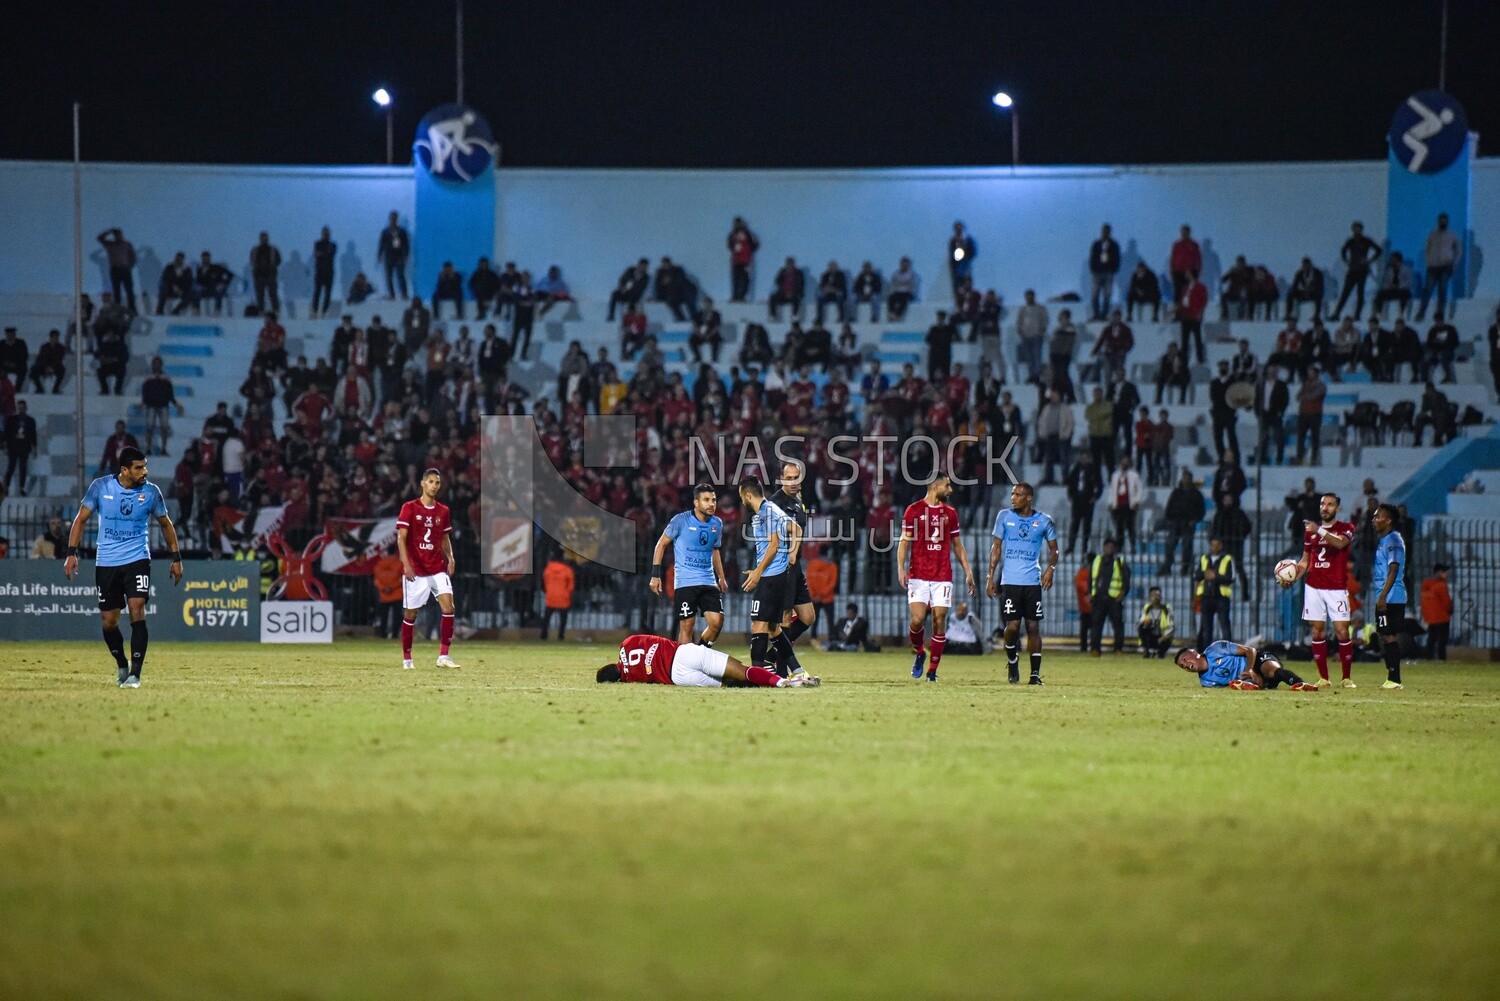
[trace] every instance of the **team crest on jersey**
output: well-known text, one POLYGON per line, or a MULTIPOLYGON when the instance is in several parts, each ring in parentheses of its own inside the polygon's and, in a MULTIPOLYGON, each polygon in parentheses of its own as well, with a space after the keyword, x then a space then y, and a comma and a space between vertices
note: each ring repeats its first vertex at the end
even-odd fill
POLYGON ((122 515, 129 516, 132 514, 134 505, 129 497, 122 497, 120 503, 120 510, 122 515))
POLYGON ((1020 535, 1023 539, 1028 538, 1032 527, 1034 527, 1034 523, 1029 523, 1025 521, 1017 521, 1017 527, 1020 535))

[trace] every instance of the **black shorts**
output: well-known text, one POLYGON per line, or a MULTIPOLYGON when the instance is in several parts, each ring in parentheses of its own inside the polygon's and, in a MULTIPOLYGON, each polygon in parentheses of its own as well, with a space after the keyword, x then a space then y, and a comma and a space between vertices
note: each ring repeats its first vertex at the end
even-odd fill
POLYGON ((780 624, 786 611, 790 608, 791 584, 790 573, 783 572, 773 576, 763 576, 752 593, 751 615, 752 621, 780 624))
POLYGON ((116 566, 96 566, 96 585, 98 593, 98 606, 101 611, 119 610, 125 607, 128 598, 149 599, 151 582, 150 573, 151 564, 148 558, 128 564, 116 566))
POLYGON ((718 587, 713 585, 700 585, 675 588, 674 597, 675 614, 678 621, 692 620, 701 614, 710 612, 719 613, 723 611, 722 595, 718 587))
POLYGON ((791 599, 789 607, 794 607, 813 603, 802 566, 800 563, 790 565, 788 569, 791 576, 790 590, 791 594, 791 599))
POLYGON ((1387 603, 1385 612, 1380 612, 1377 608, 1377 618, 1376 623, 1377 633, 1382 636, 1399 635, 1400 628, 1405 616, 1405 603, 1387 603))
POLYGON ((1002 618, 1006 623, 1023 619, 1037 621, 1043 620, 1042 599, 1042 590, 1040 585, 1002 585, 1000 590, 1002 618))

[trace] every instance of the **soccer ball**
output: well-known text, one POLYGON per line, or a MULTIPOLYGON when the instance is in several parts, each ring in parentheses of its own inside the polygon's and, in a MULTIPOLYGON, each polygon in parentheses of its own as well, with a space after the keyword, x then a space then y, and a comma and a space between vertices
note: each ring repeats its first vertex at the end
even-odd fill
POLYGON ((1297 579, 1297 562, 1290 559, 1283 559, 1276 564, 1274 574, 1277 580, 1284 585, 1291 585, 1297 579))

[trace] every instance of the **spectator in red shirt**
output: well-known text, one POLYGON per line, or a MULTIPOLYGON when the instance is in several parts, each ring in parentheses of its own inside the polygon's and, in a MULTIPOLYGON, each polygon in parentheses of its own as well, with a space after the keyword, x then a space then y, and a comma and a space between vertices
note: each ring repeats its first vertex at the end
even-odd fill
POLYGON ((944 390, 944 397, 955 419, 959 421, 968 421, 968 401, 971 388, 970 380, 963 373, 962 363, 953 365, 953 371, 945 381, 944 390))
POLYGON ((1202 271, 1202 257, 1200 245, 1191 237, 1191 231, 1189 225, 1183 225, 1180 230, 1180 238, 1172 245, 1169 266, 1174 292, 1174 299, 1180 302, 1189 283, 1189 275, 1195 276, 1202 271))
POLYGON ((1196 341, 1196 357, 1199 365, 1205 362, 1205 353, 1202 336, 1202 322, 1208 301, 1208 291, 1199 279, 1197 271, 1189 271, 1187 277, 1187 283, 1179 294, 1177 304, 1177 317, 1181 328, 1180 349, 1183 356, 1188 358, 1190 338, 1196 341))
POLYGON ((794 318, 800 319, 802 312, 802 303, 805 292, 805 279, 800 268, 792 257, 787 257, 783 268, 778 271, 775 280, 775 288, 768 302, 769 317, 773 321, 779 320, 779 308, 784 305, 790 306, 794 318))
POLYGON ((755 254, 759 247, 759 242, 744 220, 737 216, 733 221, 727 244, 730 253, 731 273, 731 302, 743 302, 749 297, 751 273, 755 254))
POLYGON ((869 533, 869 543, 872 551, 873 577, 872 587, 877 590, 887 589, 891 586, 893 560, 890 555, 892 528, 896 515, 890 493, 882 491, 866 516, 866 527, 869 533))

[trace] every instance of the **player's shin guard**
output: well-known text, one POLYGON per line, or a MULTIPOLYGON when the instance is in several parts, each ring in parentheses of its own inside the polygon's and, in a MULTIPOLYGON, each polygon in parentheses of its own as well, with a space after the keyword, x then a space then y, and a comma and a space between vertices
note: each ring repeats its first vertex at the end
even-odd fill
POLYGON ((789 643, 794 644, 798 638, 806 632, 809 627, 798 619, 794 619, 790 625, 783 628, 782 635, 786 637, 789 643))
POLYGON ((454 632, 455 614, 442 614, 440 622, 440 656, 448 656, 451 641, 454 632))
POLYGON ((415 623, 407 620, 403 618, 401 628, 401 640, 404 660, 411 660, 413 643, 415 631, 415 623))
POLYGON ((1031 677, 1039 677, 1041 672, 1042 652, 1034 652, 1029 654, 1031 677))
POLYGON ((773 662, 776 673, 782 677, 788 677, 796 660, 792 647, 784 632, 775 637, 770 644, 770 658, 773 662))
POLYGON ((1288 685, 1298 684, 1302 683, 1302 679, 1297 675, 1285 667, 1280 667, 1272 676, 1272 681, 1276 683, 1288 685))
POLYGON ((1320 678, 1325 681, 1329 679, 1328 668, 1327 645, 1326 639, 1314 639, 1311 644, 1312 653, 1320 678))
POLYGON ((758 687, 776 687, 781 679, 776 673, 766 668, 757 666, 751 666, 746 669, 746 679, 750 685, 758 687))
POLYGON ((129 673, 137 678, 141 676, 148 645, 148 629, 146 620, 132 621, 130 668, 129 673))
POLYGON ((117 626, 103 629, 103 638, 107 648, 115 660, 120 670, 128 670, 128 663, 125 656, 123 635, 121 630, 117 626))
POLYGON ((909 640, 913 654, 920 655, 924 652, 924 638, 925 632, 924 627, 919 625, 915 627, 909 627, 909 640))
POLYGON ((1353 643, 1351 639, 1338 641, 1338 653, 1341 665, 1342 679, 1350 679, 1353 657, 1353 643))
POLYGON ((934 633, 930 643, 930 656, 928 670, 929 675, 936 675, 945 647, 946 635, 934 633))
POLYGON ((1398 684, 1401 684, 1401 655, 1396 641, 1385 641, 1383 649, 1383 655, 1389 680, 1398 684))
POLYGON ((1005 653, 1009 669, 1014 672, 1018 671, 1019 659, 1019 639, 1007 641, 1005 644, 1005 653))
POLYGON ((769 636, 764 633, 753 633, 750 640, 751 661, 752 667, 765 667, 767 651, 769 643, 769 636))

